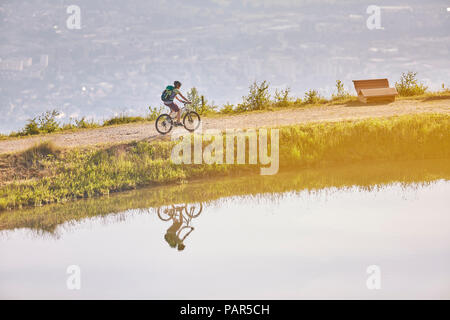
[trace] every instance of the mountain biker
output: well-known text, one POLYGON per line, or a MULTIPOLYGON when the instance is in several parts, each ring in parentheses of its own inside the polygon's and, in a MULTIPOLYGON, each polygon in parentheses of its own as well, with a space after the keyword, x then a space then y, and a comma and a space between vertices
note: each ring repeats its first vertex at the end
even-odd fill
POLYGON ((173 102, 174 98, 183 103, 190 104, 190 102, 182 95, 180 91, 181 83, 178 81, 174 81, 174 86, 168 85, 166 88, 163 92, 161 96, 162 102, 163 100, 164 105, 168 106, 171 110, 170 116, 172 116, 172 113, 177 113, 177 121, 175 122, 175 126, 182 126, 180 119, 181 117, 181 113, 180 108, 173 102), (177 96, 179 95, 183 100, 182 100, 177 96))

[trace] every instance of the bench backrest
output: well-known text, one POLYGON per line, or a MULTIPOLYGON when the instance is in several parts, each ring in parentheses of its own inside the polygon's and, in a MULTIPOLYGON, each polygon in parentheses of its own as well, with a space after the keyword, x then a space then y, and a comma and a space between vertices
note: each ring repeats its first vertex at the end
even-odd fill
POLYGON ((360 89, 368 89, 385 88, 389 88, 389 84, 388 79, 384 78, 385 79, 379 79, 359 80, 353 80, 354 85, 355 89, 358 94, 360 89))

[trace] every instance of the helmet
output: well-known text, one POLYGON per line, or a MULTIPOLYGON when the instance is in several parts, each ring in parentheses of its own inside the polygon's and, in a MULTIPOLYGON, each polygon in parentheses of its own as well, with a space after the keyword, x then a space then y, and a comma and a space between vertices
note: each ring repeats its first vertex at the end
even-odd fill
POLYGON ((181 87, 182 84, 180 84, 182 83, 178 81, 174 81, 174 86, 177 87, 181 87))

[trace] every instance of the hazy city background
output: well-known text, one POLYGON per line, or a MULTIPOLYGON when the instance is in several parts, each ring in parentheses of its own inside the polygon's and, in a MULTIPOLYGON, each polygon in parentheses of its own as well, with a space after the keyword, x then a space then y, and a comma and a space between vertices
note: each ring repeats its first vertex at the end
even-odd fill
POLYGON ((145 115, 149 106, 160 106, 160 93, 166 85, 177 79, 183 83, 182 92, 194 86, 209 100, 220 106, 226 102, 237 103, 247 93, 250 82, 268 80, 272 89, 290 86, 293 96, 302 97, 307 89, 319 89, 324 96, 331 95, 336 79, 343 80, 347 90, 353 91, 351 79, 378 77, 388 77, 392 84, 398 79, 401 73, 410 70, 417 71, 420 79, 433 89, 438 89, 442 83, 450 84, 450 1, 359 1, 246 0, 242 1, 222 0, 203 1, 199 0, 132 0, 128 1, 108 0, 75 1, 45 0, 34 1, 0 0, 0 125, 0 133, 7 133, 19 129, 31 118, 46 110, 56 109, 62 112, 61 123, 80 116, 101 120, 123 112, 132 115, 145 115), (370 30, 365 24, 369 15, 366 11, 369 5, 381 6, 381 29, 370 30), (68 29, 66 23, 70 15, 66 11, 71 4, 81 8, 81 29, 68 29))

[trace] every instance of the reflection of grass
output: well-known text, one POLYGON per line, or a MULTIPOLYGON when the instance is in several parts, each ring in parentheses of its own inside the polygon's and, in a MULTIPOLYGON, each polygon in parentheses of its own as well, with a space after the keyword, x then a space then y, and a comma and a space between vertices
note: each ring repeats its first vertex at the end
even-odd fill
MULTIPOLYGON (((111 192, 132 189, 140 186, 168 184, 178 182, 185 182, 192 179, 256 172, 258 166, 242 165, 176 165, 169 160, 170 152, 175 142, 141 142, 121 145, 99 150, 91 149, 69 151, 62 155, 46 160, 46 167, 55 175, 30 181, 8 184, 0 189, 0 209, 13 208, 29 205, 37 205, 108 194, 111 192)), ((300 125, 284 127, 280 129, 280 168, 302 168, 344 164, 372 160, 404 160, 438 158, 450 159, 450 115, 421 114, 396 117, 389 119, 376 119, 300 125)))
POLYGON ((397 183, 408 185, 418 183, 427 183, 440 179, 450 179, 450 162, 445 160, 436 160, 396 161, 382 162, 368 162, 344 166, 332 166, 321 168, 290 171, 274 176, 266 176, 238 177, 223 179, 209 179, 186 184, 153 188, 146 188, 100 198, 93 198, 62 204, 56 204, 35 208, 24 209, 0 214, 0 230, 4 230, 16 228, 29 228, 41 231, 54 232, 57 226, 68 221, 75 222, 85 218, 97 216, 105 216, 111 213, 116 213, 131 209, 145 209, 171 204, 189 203, 214 201, 220 198, 234 196, 254 196, 258 194, 278 198, 283 192, 294 191, 299 192, 304 190, 313 191, 331 187, 344 188, 355 186, 368 190, 388 184, 397 183))

